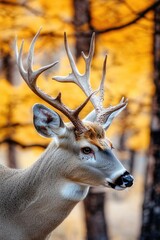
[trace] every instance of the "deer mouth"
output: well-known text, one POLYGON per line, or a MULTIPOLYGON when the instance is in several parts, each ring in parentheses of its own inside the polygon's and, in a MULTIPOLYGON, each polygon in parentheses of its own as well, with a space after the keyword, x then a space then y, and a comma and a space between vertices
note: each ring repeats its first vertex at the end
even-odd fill
POLYGON ((117 185, 109 180, 107 178, 106 181, 104 185, 105 187, 112 188, 116 190, 123 190, 127 187, 123 185, 121 186, 117 185))
POLYGON ((116 190, 123 190, 127 187, 125 185, 121 185, 121 186, 115 184, 111 182, 108 182, 108 185, 112 188, 116 190))

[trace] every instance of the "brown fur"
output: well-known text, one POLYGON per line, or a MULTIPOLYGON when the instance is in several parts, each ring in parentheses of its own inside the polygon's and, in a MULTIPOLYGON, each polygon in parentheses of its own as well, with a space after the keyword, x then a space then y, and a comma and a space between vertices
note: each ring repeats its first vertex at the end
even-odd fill
POLYGON ((112 148, 112 144, 109 139, 105 137, 105 132, 103 128, 97 123, 93 123, 89 122, 91 123, 85 123, 85 126, 88 130, 82 134, 81 135, 77 135, 77 140, 86 139, 92 144, 96 146, 100 149, 102 150, 107 147, 112 148))

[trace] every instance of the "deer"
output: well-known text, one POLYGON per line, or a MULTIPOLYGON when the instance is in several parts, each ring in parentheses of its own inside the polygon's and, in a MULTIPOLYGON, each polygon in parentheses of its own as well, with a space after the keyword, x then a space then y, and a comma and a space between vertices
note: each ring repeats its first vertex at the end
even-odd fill
POLYGON ((37 85, 37 80, 40 74, 56 65, 59 62, 54 62, 33 71, 33 60, 35 43, 41 31, 38 31, 31 43, 27 58, 27 65, 24 69, 23 60, 23 41, 19 50, 16 42, 15 47, 17 66, 22 77, 32 91, 47 103, 59 111, 67 117, 69 122, 65 123, 57 112, 43 105, 38 103, 33 106, 33 120, 34 126, 38 133, 44 137, 51 138, 52 140, 46 149, 35 163, 24 169, 11 169, 6 166, 0 165, 0 240, 43 240, 49 237, 50 233, 66 218, 78 202, 83 200, 86 197, 90 187, 97 187, 101 186, 118 190, 123 190, 132 186, 134 179, 132 175, 128 172, 114 153, 112 143, 106 136, 106 131, 114 119, 127 105, 127 100, 123 98, 116 106, 103 107, 104 95, 104 83, 106 71, 107 54, 105 57, 102 72, 102 78, 98 90, 94 91, 91 86, 90 79, 91 62, 94 54, 95 37, 95 33, 92 34, 88 56, 82 51, 82 55, 85 65, 85 71, 82 75, 76 66, 76 63, 69 46, 66 34, 64 34, 64 44, 66 52, 72 72, 67 76, 54 76, 53 80, 65 83, 72 82, 79 86, 86 96, 86 100, 75 109, 73 110, 69 108, 62 102, 61 93, 55 98, 42 91, 37 85), (84 119, 80 119, 79 114, 90 100, 94 108, 84 119))

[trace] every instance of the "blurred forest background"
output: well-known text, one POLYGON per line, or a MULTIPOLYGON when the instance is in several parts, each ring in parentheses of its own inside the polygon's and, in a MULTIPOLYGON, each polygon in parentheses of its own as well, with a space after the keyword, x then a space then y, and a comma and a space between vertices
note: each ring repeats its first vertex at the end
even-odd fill
MULTIPOLYGON (((15 168, 26 167, 32 164, 48 144, 48 140, 40 137, 33 128, 31 107, 38 102, 43 101, 33 94, 21 78, 16 65, 13 47, 16 35, 18 39, 18 46, 25 38, 24 53, 24 64, 31 39, 42 26, 41 34, 36 44, 34 68, 59 60, 59 64, 44 74, 39 79, 39 85, 44 91, 56 96, 61 90, 63 102, 70 107, 74 108, 84 101, 85 97, 79 89, 72 84, 63 84, 55 82, 50 79, 55 75, 68 75, 70 69, 64 48, 63 33, 67 32, 68 40, 77 62, 78 67, 82 73, 84 68, 81 51, 88 52, 91 34, 96 32, 96 39, 95 54, 92 63, 91 82, 95 89, 98 85, 101 78, 103 61, 106 53, 108 54, 107 71, 107 79, 105 85, 105 105, 113 105, 118 103, 122 96, 130 99, 127 108, 114 122, 108 131, 107 136, 112 139, 114 146, 119 157, 127 168, 135 176, 135 184, 131 189, 121 192, 103 189, 100 191, 92 190, 85 202, 85 208, 82 203, 77 206, 65 221, 53 234, 53 240, 82 240, 86 239, 93 240, 133 240, 137 239, 146 240, 160 240, 160 1, 145 0, 141 1, 127 0, 61 0, 57 1, 43 0, 0 0, 0 159, 1 163, 15 168), (96 221, 103 212, 103 206, 106 221, 105 230, 101 229, 101 234, 94 229, 103 223, 96 221), (91 221, 88 226, 88 217, 91 217, 91 221)), ((92 105, 88 104, 82 114, 82 118, 92 109, 92 105)))

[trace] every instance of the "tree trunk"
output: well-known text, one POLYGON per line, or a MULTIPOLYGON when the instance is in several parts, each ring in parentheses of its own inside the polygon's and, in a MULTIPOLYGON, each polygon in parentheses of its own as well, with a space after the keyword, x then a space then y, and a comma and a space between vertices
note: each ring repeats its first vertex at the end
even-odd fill
POLYGON ((133 174, 134 172, 135 159, 136 153, 134 150, 131 149, 129 150, 130 154, 129 166, 129 170, 130 174, 133 174))
MULTIPOLYGON (((104 214, 105 194, 103 193, 93 193, 91 190, 84 202, 85 213, 86 219, 87 237, 85 238, 88 240, 106 240, 108 239, 107 234, 107 230, 105 218, 104 214)), ((89 50, 91 36, 87 35, 87 36, 83 34, 84 30, 89 32, 90 34, 92 31, 91 19, 90 10, 90 1, 88 0, 74 0, 74 7, 75 11, 74 18, 74 23, 76 35, 76 48, 75 46, 76 52, 76 59, 78 59, 81 55, 81 51, 83 51, 87 54, 89 50)))
POLYGON ((142 219, 142 224, 140 240, 160 240, 160 5, 155 10, 155 19, 154 17, 155 22, 154 43, 154 73, 155 91, 155 96, 153 100, 153 112, 151 130, 151 135, 150 154, 151 152, 150 160, 148 166, 146 177, 145 194, 144 199, 142 219))
POLYGON ((7 153, 8 161, 8 166, 12 168, 16 168, 17 166, 16 161, 17 163, 16 158, 16 148, 14 144, 12 143, 8 143, 8 149, 7 153))
MULTIPOLYGON (((12 58, 10 54, 9 53, 4 55, 2 60, 3 66, 3 68, 4 74, 6 78, 11 85, 15 85, 14 72, 14 68, 12 58)), ((12 168, 16 168, 17 167, 16 154, 16 147, 12 142, 8 142, 7 151, 8 162, 8 166, 12 168)), ((11 121, 12 115, 13 106, 12 102, 11 102, 9 106, 8 107, 8 115, 7 117, 8 123, 9 126, 11 121)), ((9 136, 6 137, 11 138, 12 133, 11 132, 9 136)), ((12 101, 12 99, 10 100, 12 101)))
POLYGON ((87 240, 106 240, 108 239, 107 234, 107 227, 105 219, 104 209, 105 199, 105 193, 101 192, 102 193, 94 193, 91 189, 87 197, 84 201, 85 212, 85 216, 87 229, 87 240))
POLYGON ((76 59, 78 59, 81 55, 81 51, 84 51, 84 53, 88 53, 89 48, 90 44, 91 35, 85 35, 82 33, 87 32, 91 33, 92 31, 91 19, 90 4, 89 0, 73 0, 75 12, 74 10, 74 24, 76 35, 76 47, 75 45, 76 53, 76 59))

